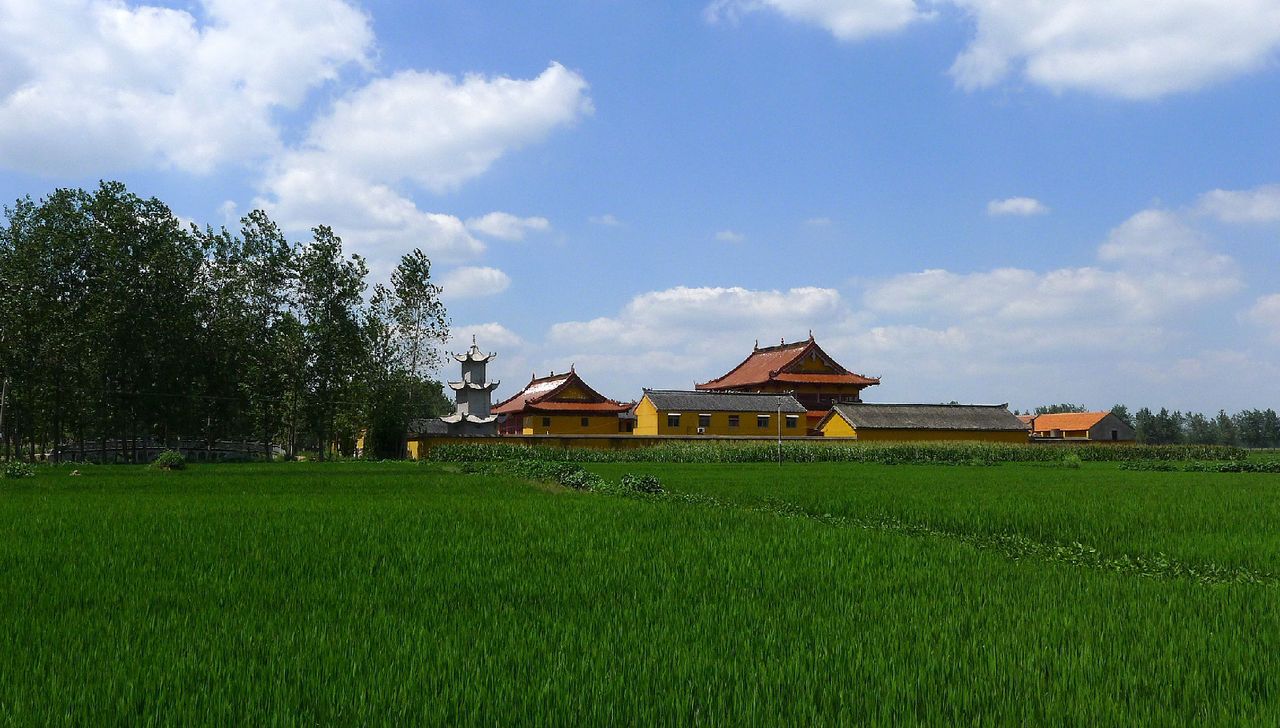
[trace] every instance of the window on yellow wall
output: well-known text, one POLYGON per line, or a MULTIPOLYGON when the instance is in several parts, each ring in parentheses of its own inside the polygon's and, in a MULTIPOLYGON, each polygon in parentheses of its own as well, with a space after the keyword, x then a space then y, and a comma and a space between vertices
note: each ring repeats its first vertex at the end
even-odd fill
POLYGON ((799 419, 797 415, 786 415, 786 428, 791 429, 795 429, 798 427, 798 423, 799 419))
POLYGON ((680 414, 669 414, 667 417, 667 423, 668 427, 679 427, 680 423, 680 414))
POLYGON ((581 427, 585 428, 589 426, 589 417, 582 417, 580 420, 581 427))
POLYGON ((739 428, 740 419, 739 415, 728 415, 728 426, 731 428, 739 428))
POLYGON ((543 417, 542 420, 542 426, 547 427, 551 426, 551 418, 549 417, 543 417))
POLYGON ((698 426, 704 428, 708 428, 711 424, 711 414, 699 414, 698 419, 698 426))
POLYGON ((757 417, 757 428, 766 428, 769 426, 770 416, 763 414, 759 414, 757 417))

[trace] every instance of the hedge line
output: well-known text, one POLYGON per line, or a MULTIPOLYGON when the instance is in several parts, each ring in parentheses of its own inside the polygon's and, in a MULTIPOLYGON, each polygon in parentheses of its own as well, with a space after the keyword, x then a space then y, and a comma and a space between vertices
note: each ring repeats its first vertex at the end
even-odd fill
POLYGON ((469 461, 463 463, 463 471, 472 474, 507 475, 554 483, 575 490, 614 494, 627 494, 638 493, 652 495, 664 493, 659 479, 655 476, 625 473, 616 484, 573 463, 541 460, 529 458, 510 458, 501 460, 469 461))
MULTIPOLYGON (((1063 447, 984 443, 864 443, 845 445, 787 442, 781 445, 781 458, 788 462, 856 462, 886 464, 963 464, 988 465, 1009 462, 1060 462, 1071 456, 1087 461, 1244 461, 1247 451, 1237 447, 1210 445, 1113 446, 1109 445, 1063 447)), ((512 460, 568 463, 599 462, 739 463, 776 461, 780 456, 777 444, 718 442, 696 443, 676 442, 645 448, 606 450, 516 445, 500 443, 441 444, 430 451, 429 459, 439 462, 499 462, 512 460)))
POLYGON ((1121 469, 1141 471, 1238 473, 1238 472, 1255 473, 1280 473, 1280 460, 1250 461, 1245 460, 1216 462, 1210 461, 1195 461, 1182 463, 1169 461, 1142 460, 1125 462, 1120 465, 1121 469))

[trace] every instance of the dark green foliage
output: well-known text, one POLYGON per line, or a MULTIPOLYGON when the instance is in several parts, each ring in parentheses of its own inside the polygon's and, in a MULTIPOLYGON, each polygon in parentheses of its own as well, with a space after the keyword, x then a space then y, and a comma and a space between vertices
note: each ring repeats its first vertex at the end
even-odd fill
POLYGON ((1280 460, 1240 460, 1223 462, 1209 461, 1195 461, 1183 463, 1178 463, 1154 461, 1137 461, 1121 464, 1124 469, 1140 471, 1171 471, 1178 470, 1187 472, 1232 473, 1280 473, 1280 460))
POLYGON ((186 468, 186 458, 179 452, 171 450, 167 450, 159 454, 156 459, 150 463, 150 467, 157 470, 172 471, 182 470, 186 468))
POLYGON ((1074 413, 1087 412, 1089 409, 1081 405, 1069 403, 1061 403, 1059 404, 1042 405, 1036 407, 1033 414, 1038 415, 1045 414, 1074 413))
POLYGON ((395 298, 384 313, 363 301, 367 271, 361 258, 344 254, 340 239, 321 225, 307 246, 292 244, 262 210, 242 219, 239 233, 183 225, 164 202, 137 197, 119 182, 103 182, 94 190, 59 189, 37 202, 26 197, 5 208, 0 228, 0 377, 5 386, 0 457, 11 457, 142 462, 155 447, 174 447, 179 440, 212 444, 223 439, 251 443, 259 457, 274 458, 274 444, 282 444, 288 456, 309 448, 323 457, 335 444, 350 453, 358 434, 375 419, 379 438, 400 441, 380 450, 398 457, 403 451, 405 418, 427 407, 437 346, 448 327, 438 290, 428 280, 430 262, 417 250, 393 277, 395 298), (402 354, 385 358, 375 347, 370 321, 382 313, 395 326, 383 337, 402 354))
MULTIPOLYGON (((988 465, 1007 462, 1061 462, 1067 454, 1088 462, 1138 460, 1241 460, 1247 455, 1242 449, 1218 446, 1118 446, 1110 445, 1074 446, 1066 453, 1062 447, 1051 446, 974 443, 804 443, 788 442, 781 445, 782 459, 786 462, 856 462, 888 464, 988 465)), ((644 448, 607 450, 528 447, 515 444, 449 444, 432 449, 429 456, 432 461, 445 462, 531 460, 554 462, 653 462, 696 463, 775 462, 779 451, 777 444, 755 443, 701 443, 679 442, 644 448)))

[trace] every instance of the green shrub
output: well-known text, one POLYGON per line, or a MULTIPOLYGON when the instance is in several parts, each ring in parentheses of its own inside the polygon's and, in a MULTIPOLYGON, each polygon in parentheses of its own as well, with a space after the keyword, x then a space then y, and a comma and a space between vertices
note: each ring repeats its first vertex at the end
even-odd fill
POLYGON ((159 455, 149 466, 155 469, 168 471, 183 470, 186 466, 186 459, 180 452, 172 450, 166 450, 159 455))
POLYGON ((1171 471, 1221 473, 1280 473, 1280 460, 1252 461, 1244 460, 1232 461, 1192 461, 1180 464, 1166 461, 1133 461, 1120 464, 1121 469, 1141 471, 1171 471))
POLYGON ((664 491, 661 482, 657 476, 646 474, 642 474, 624 473, 620 480, 621 489, 635 492, 649 494, 662 494, 664 491))
POLYGON ((6 463, 4 468, 3 473, 5 479, 19 479, 23 478, 34 477, 35 473, 35 469, 32 464, 21 461, 14 460, 6 463))
POLYGON ((1083 462, 1079 455, 1074 453, 1072 453, 1063 458, 1062 465, 1067 468, 1073 469, 1077 469, 1082 466, 1083 462))

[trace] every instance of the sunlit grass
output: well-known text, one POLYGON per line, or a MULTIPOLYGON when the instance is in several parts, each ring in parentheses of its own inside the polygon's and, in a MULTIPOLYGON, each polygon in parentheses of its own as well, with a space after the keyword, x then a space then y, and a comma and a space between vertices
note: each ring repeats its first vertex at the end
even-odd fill
MULTIPOLYGON (((658 498, 611 497, 409 465, 291 465, 194 467, 178 474, 124 468, 42 471, 36 479, 0 486, 0 719, 16 723, 603 723, 747 723, 774 725, 803 722, 1098 723, 1274 722, 1280 715, 1280 636, 1275 588, 1150 579, 1008 558, 949 539, 833 527, 822 523, 658 498)), ((795 480, 797 465, 780 478, 736 465, 660 470, 665 487, 742 495, 774 483, 781 498, 828 492, 826 503, 859 507, 838 484, 795 480)), ((891 481, 909 469, 842 465, 830 477, 891 481)), ((964 474, 969 468, 933 467, 907 479, 907 491, 964 474)), ((1049 490, 1095 473, 1024 467, 1022 476, 1050 475, 1049 490)), ((909 506, 924 514, 946 500, 919 495, 909 506)), ((983 509, 954 507, 950 519, 970 524, 983 509)), ((1268 513, 1267 493, 1252 491, 1238 496, 1268 513)), ((993 522, 1014 517, 984 494, 993 522)), ((1223 475, 1127 473, 1138 476, 1230 478, 1223 475)), ((1041 504, 1051 509, 1071 501, 1065 496, 1041 504)), ((1117 522, 1142 509, 1112 511, 1117 522)), ((1006 467, 970 469, 986 476, 1006 467)))

